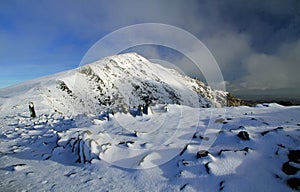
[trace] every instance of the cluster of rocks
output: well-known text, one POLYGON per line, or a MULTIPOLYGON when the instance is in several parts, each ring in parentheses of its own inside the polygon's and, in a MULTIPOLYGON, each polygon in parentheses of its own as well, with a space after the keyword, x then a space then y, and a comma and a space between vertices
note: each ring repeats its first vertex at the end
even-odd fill
MULTIPOLYGON (((289 150, 288 158, 289 160, 282 165, 282 170, 285 174, 290 176, 292 175, 296 175, 300 169, 300 168, 298 168, 300 165, 300 150, 289 150)), ((287 178, 287 183, 292 189, 296 190, 300 190, 300 178, 298 178, 293 176, 288 179, 287 178)))

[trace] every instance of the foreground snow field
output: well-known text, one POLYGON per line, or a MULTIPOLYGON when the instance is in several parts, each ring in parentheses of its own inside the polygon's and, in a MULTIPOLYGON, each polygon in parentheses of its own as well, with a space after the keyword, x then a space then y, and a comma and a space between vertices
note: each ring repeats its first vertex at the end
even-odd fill
POLYGON ((156 111, 151 115, 133 118, 129 115, 118 113, 111 117, 110 121, 102 120, 95 116, 81 115, 74 117, 63 117, 58 114, 37 111, 38 118, 31 119, 26 111, 13 114, 9 111, 0 110, 0 191, 289 191, 298 190, 300 173, 299 155, 300 145, 300 106, 286 107, 275 104, 269 104, 252 107, 236 107, 226 108, 226 115, 218 118, 212 122, 216 125, 222 125, 222 129, 206 130, 211 114, 222 114, 219 108, 196 109, 177 105, 168 105, 168 111, 156 111), (213 139, 212 135, 217 136, 211 147, 206 151, 201 149, 201 142, 206 142, 213 139))

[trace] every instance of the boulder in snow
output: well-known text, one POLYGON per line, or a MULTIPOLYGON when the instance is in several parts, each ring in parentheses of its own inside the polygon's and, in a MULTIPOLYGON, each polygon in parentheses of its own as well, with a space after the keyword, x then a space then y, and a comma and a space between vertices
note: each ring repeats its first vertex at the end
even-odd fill
POLYGON ((240 139, 245 140, 250 140, 249 133, 245 131, 240 131, 237 135, 240 139))

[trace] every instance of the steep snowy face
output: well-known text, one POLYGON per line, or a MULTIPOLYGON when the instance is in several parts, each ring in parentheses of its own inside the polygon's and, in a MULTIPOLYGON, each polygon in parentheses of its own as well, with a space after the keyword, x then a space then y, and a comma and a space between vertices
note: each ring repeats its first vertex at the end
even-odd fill
MULTIPOLYGON (((111 56, 87 65, 82 66, 74 70, 68 71, 29 82, 22 85, 16 86, 10 89, 25 97, 26 102, 39 100, 43 105, 47 105, 50 109, 63 114, 94 113, 99 113, 109 107, 115 111, 127 112, 129 107, 139 106, 138 105, 163 103, 184 105, 194 107, 201 107, 224 106, 226 102, 226 92, 213 90, 200 81, 180 74, 176 70, 163 67, 160 65, 152 63, 143 57, 135 53, 128 53, 126 54, 111 56)), ((1 95, 11 95, 9 89, 5 89, 0 92, 1 95)))
MULTIPOLYGON (((128 53, 109 57, 91 64, 83 66, 79 69, 73 87, 70 83, 69 87, 74 90, 74 94, 79 95, 83 92, 86 92, 89 100, 99 105, 93 107, 96 111, 101 110, 103 106, 108 105, 116 111, 126 111, 130 107, 141 105, 148 103, 164 103, 185 105, 193 107, 203 107, 220 106, 225 104, 226 92, 214 91, 199 81, 182 75, 173 69, 169 69, 157 64, 152 63, 136 53, 128 53), (86 90, 81 90, 82 86, 86 90)), ((86 100, 86 97, 81 100, 86 100)))

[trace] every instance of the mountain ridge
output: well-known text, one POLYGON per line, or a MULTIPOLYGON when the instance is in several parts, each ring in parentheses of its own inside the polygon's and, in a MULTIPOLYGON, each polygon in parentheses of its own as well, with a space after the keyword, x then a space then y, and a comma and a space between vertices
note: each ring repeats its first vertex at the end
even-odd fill
POLYGON ((228 92, 213 90, 200 81, 181 74, 175 70, 167 68, 151 62, 136 53, 127 53, 125 54, 111 56, 83 66, 70 70, 28 81, 21 84, 6 88, 0 90, 0 99, 5 99, 5 97, 19 97, 20 102, 14 105, 26 105, 31 101, 36 102, 40 105, 46 105, 51 110, 63 114, 68 115, 84 113, 99 113, 109 107, 115 111, 124 112, 128 112, 128 108, 149 102, 153 104, 162 104, 160 103, 185 105, 193 107, 217 107, 226 106, 228 92))

